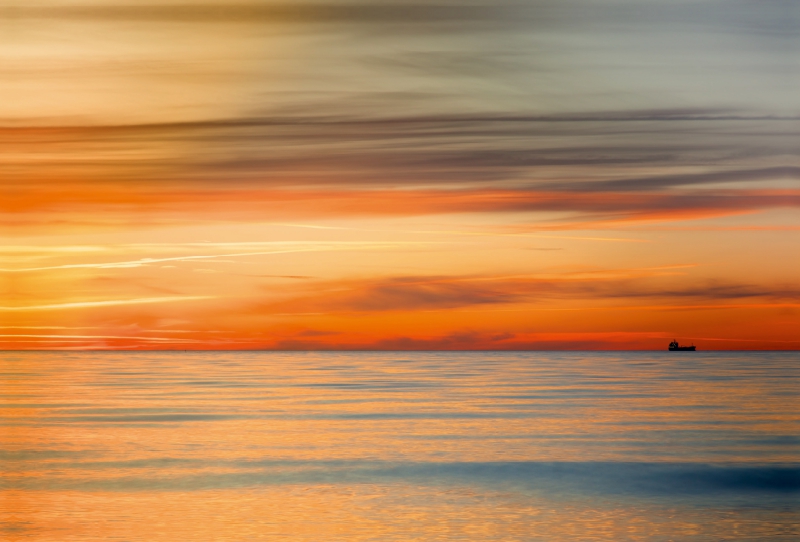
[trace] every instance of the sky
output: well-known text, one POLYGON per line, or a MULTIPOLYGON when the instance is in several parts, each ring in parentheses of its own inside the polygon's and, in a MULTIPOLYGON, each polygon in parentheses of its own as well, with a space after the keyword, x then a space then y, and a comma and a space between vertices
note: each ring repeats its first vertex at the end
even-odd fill
POLYGON ((664 349, 673 338, 706 349, 800 349, 800 4, 793 0, 625 0, 373 1, 169 0, 149 4, 127 0, 0 0, 0 349, 571 349, 664 349))

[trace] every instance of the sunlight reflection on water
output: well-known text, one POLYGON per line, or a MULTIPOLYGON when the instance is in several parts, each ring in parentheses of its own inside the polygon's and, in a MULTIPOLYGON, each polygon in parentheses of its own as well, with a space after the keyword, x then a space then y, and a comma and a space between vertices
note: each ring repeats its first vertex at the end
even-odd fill
POLYGON ((7 353, 3 354, 1 410, 3 468, 0 525, 5 540, 571 540, 582 539, 647 540, 793 539, 799 536, 797 501, 800 483, 797 394, 798 353, 452 353, 264 353, 260 352, 162 353, 7 353))

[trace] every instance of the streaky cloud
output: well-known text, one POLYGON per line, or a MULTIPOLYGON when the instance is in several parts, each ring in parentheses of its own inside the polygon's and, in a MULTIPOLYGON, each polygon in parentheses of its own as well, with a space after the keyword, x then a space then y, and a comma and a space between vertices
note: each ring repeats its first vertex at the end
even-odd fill
POLYGON ((691 265, 646 269, 598 270, 594 273, 562 273, 552 276, 396 276, 370 279, 351 279, 311 285, 296 289, 293 296, 281 301, 267 300, 257 302, 249 309, 268 313, 313 312, 367 312, 445 310, 488 305, 533 304, 556 299, 611 300, 637 299, 644 300, 660 299, 681 300, 674 305, 683 305, 688 299, 700 306, 710 301, 728 301, 735 304, 737 300, 752 299, 794 301, 800 300, 800 284, 788 284, 768 286, 710 279, 676 280, 677 272, 691 265))
POLYGON ((7 306, 0 306, 0 311, 5 312, 18 312, 41 311, 64 310, 115 306, 178 302, 207 300, 216 298, 216 296, 187 296, 157 297, 130 299, 98 300, 54 303, 33 305, 7 306))

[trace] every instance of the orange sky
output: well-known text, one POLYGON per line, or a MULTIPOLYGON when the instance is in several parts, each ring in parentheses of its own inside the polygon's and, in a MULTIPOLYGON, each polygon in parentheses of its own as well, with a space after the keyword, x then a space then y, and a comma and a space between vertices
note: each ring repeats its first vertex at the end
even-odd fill
POLYGON ((594 12, 591 2, 573 10, 541 2, 479 5, 362 3, 186 2, 149 8, 114 0, 98 4, 45 0, 0 8, 0 173, 1 347, 8 349, 663 349, 672 338, 708 349, 797 349, 800 345, 800 108, 796 36, 777 19, 765 21, 744 4, 720 18, 709 1, 672 12, 668 5, 594 12))

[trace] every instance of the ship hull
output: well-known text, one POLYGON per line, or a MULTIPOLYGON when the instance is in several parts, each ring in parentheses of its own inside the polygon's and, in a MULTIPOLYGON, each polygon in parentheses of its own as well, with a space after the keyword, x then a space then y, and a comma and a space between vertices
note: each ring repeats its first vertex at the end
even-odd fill
POLYGON ((669 351, 696 351, 696 347, 694 346, 680 346, 678 347, 671 347, 670 346, 669 351))

